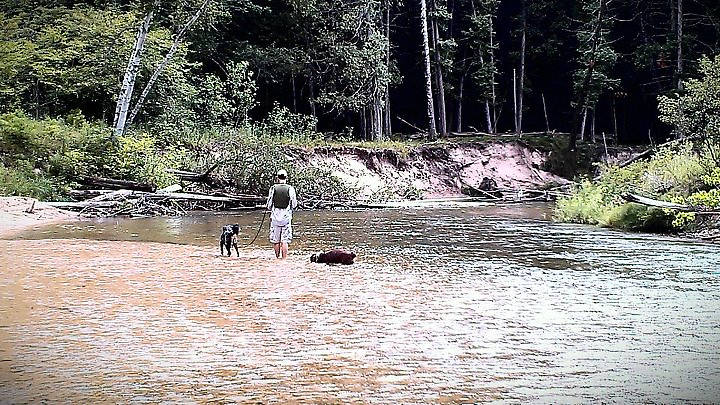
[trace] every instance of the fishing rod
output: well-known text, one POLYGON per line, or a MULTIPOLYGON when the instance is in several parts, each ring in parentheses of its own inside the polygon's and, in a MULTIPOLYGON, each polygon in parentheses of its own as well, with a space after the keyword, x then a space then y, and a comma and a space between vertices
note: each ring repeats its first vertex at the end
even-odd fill
POLYGON ((261 231, 268 211, 266 210, 264 210, 263 217, 259 226, 256 234, 254 238, 248 243, 244 245, 243 246, 243 247, 247 247, 253 244, 257 239, 261 231))

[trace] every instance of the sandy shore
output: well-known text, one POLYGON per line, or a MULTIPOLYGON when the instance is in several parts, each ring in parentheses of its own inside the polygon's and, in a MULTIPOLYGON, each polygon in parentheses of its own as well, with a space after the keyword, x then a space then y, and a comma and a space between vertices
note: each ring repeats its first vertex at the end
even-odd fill
POLYGON ((77 215, 73 213, 52 207, 35 199, 26 197, 0 197, 0 237, 7 237, 26 229, 48 224, 76 219, 77 215))

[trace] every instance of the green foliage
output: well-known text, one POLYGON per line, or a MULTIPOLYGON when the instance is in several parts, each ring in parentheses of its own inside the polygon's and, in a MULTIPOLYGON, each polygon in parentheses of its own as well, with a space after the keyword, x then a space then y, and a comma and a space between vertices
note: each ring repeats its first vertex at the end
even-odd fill
POLYGON ((349 199, 356 195, 357 191, 345 185, 343 181, 334 176, 327 170, 299 165, 287 157, 285 146, 290 141, 287 134, 261 132, 260 128, 214 128, 206 130, 189 129, 181 135, 176 134, 176 138, 180 144, 189 145, 183 154, 179 164, 182 168, 199 172, 203 172, 216 165, 213 175, 225 179, 232 179, 234 191, 259 195, 265 195, 272 184, 279 169, 286 169, 289 174, 289 182, 295 186, 300 200, 319 198, 342 200, 349 199))
POLYGON ((4 193, 37 196, 41 198, 57 198, 63 193, 67 185, 78 179, 80 175, 105 176, 153 183, 160 187, 169 185, 177 180, 164 169, 179 167, 187 152, 181 148, 165 150, 159 147, 156 139, 145 133, 132 133, 118 138, 116 143, 111 140, 111 129, 103 124, 88 122, 78 115, 72 115, 64 120, 56 119, 34 120, 21 113, 0 114, 0 161, 3 165, 7 184, 4 193))
POLYGON ((317 123, 317 119, 309 115, 293 113, 287 108, 276 103, 273 108, 264 121, 258 125, 258 130, 266 136, 287 142, 298 143, 307 143, 317 139, 321 136, 315 130, 317 123))
POLYGON ((252 78, 247 62, 230 62, 226 68, 226 78, 221 78, 213 74, 208 75, 200 86, 197 103, 200 117, 204 117, 207 125, 240 127, 249 123, 249 112, 256 105, 255 96, 257 89, 255 82, 252 78))
MULTIPOLYGON (((670 97, 662 95, 659 99, 660 120, 672 125, 678 138, 693 135, 699 136, 717 142, 720 138, 720 54, 713 59, 703 58, 700 62, 700 72, 702 76, 700 79, 691 79, 684 82, 685 94, 670 97)), ((715 156, 716 161, 720 161, 720 157, 717 153, 713 144, 708 144, 715 156)))
POLYGON ((603 187, 586 180, 585 180, 573 191, 570 197, 559 199, 555 209, 555 219, 562 222, 573 222, 589 224, 600 224, 603 218, 609 209, 613 207, 612 199, 603 187))
POLYGON ((577 95, 585 94, 584 99, 578 101, 584 104, 575 106, 578 108, 589 107, 593 108, 603 93, 618 86, 619 80, 611 77, 613 68, 618 58, 616 51, 612 48, 613 42, 610 36, 616 18, 612 2, 605 0, 582 0, 578 2, 580 26, 576 32, 578 44, 576 61, 579 67, 574 74, 573 86, 577 95))
POLYGON ((108 150, 112 150, 109 129, 104 125, 88 122, 76 115, 70 117, 66 120, 47 119, 39 121, 34 120, 21 113, 0 114, 0 158, 11 167, 19 160, 31 162, 33 167, 51 176, 70 178, 80 175, 101 173, 108 170, 108 150))
POLYGON ((691 214, 645 207, 635 204, 625 203, 621 196, 626 193, 636 193, 662 200, 701 207, 712 208, 720 196, 717 190, 703 190, 716 180, 720 170, 711 164, 707 150, 702 150, 698 153, 690 142, 685 142, 661 148, 650 161, 639 161, 623 168, 615 166, 605 166, 601 168, 601 177, 595 182, 584 180, 569 196, 558 201, 555 211, 555 218, 560 221, 585 223, 631 230, 648 230, 655 231, 688 228, 696 218, 691 214))
POLYGON ((130 134, 118 138, 118 144, 113 157, 113 171, 115 175, 121 178, 149 183, 161 187, 172 185, 178 181, 176 177, 168 173, 165 169, 177 169, 185 156, 185 150, 179 149, 168 151, 163 151, 158 148, 156 139, 143 132, 130 134))
POLYGON ((7 167, 0 161, 0 196, 26 196, 36 198, 42 200, 50 200, 58 198, 64 190, 63 185, 58 183, 56 179, 50 178, 33 169, 31 163, 27 161, 19 161, 14 168, 7 167))
POLYGON ((621 205, 612 207, 606 214, 605 212, 599 225, 607 227, 630 230, 637 230, 663 232, 671 228, 671 215, 661 209, 626 203, 621 205))
MULTIPOLYGON (((112 8, 100 9, 80 5, 72 8, 60 6, 38 8, 34 11, 18 8, 12 14, 0 12, 0 113, 22 108, 39 116, 63 115, 81 106, 87 116, 100 119, 114 110, 114 100, 119 89, 118 79, 122 74, 134 43, 135 32, 140 19, 134 12, 112 8)), ((160 77, 148 105, 156 111, 170 96, 174 96, 178 85, 187 80, 189 65, 186 58, 187 47, 181 47, 160 77)), ((155 26, 148 35, 139 77, 147 78, 170 46, 172 34, 169 30, 155 26)), ((145 83, 139 82, 136 87, 141 88, 145 83)))

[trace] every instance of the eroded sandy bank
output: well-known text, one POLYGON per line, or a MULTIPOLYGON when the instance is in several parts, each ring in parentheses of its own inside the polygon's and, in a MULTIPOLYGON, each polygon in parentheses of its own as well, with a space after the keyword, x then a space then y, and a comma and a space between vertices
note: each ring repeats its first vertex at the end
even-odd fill
POLYGON ((549 154, 520 142, 433 144, 413 148, 405 153, 390 149, 376 150, 354 147, 317 147, 310 150, 298 148, 289 149, 288 153, 298 164, 331 170, 332 174, 357 189, 359 199, 436 198, 461 196, 464 187, 482 188, 483 182, 492 181, 497 187, 514 189, 538 188, 551 184, 566 184, 567 180, 548 171, 546 165, 549 154))

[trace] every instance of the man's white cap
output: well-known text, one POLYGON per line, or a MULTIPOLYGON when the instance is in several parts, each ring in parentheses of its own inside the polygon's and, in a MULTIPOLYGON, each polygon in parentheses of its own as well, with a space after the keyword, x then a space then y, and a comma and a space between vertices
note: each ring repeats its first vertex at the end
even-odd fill
POLYGON ((283 169, 280 169, 277 173, 277 177, 283 177, 287 178, 288 176, 287 172, 283 169))

